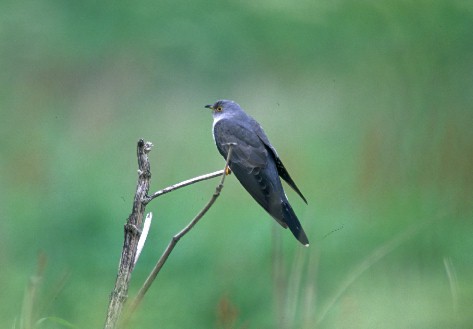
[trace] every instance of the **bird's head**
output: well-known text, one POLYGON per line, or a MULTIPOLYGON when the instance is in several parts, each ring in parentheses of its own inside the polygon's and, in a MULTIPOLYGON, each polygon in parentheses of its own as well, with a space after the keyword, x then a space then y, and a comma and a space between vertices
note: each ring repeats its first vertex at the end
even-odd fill
POLYGON ((211 105, 206 105, 205 108, 208 108, 212 110, 213 117, 218 120, 224 116, 227 117, 237 115, 243 112, 243 111, 237 103, 233 101, 229 100, 220 100, 211 105))

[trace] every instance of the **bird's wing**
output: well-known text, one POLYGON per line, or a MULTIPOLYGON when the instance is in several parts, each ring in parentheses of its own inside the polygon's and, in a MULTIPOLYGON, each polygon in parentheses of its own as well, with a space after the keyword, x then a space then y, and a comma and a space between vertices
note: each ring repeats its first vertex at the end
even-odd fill
POLYGON ((278 190, 278 182, 280 187, 281 186, 277 172, 276 166, 269 163, 270 159, 269 152, 264 144, 251 126, 223 119, 214 124, 214 136, 217 147, 222 156, 226 159, 228 152, 228 143, 236 143, 232 148, 232 155, 229 166, 242 185, 248 192, 264 209, 270 213, 273 217, 282 227, 287 228, 281 209, 276 214, 274 208, 274 198, 278 200, 279 209, 281 208, 280 197, 278 190))
POLYGON ((268 152, 264 144, 252 130, 244 126, 226 119, 222 119, 215 124, 214 129, 214 136, 217 147, 220 153, 226 158, 230 142, 237 144, 232 147, 232 157, 229 162, 238 164, 250 171, 256 168, 262 168, 266 166, 268 152))
POLYGON ((259 138, 265 146, 268 151, 270 155, 275 161, 279 176, 301 197, 307 205, 307 201, 289 174, 287 170, 280 159, 275 149, 271 144, 269 140, 259 124, 255 129, 259 138))

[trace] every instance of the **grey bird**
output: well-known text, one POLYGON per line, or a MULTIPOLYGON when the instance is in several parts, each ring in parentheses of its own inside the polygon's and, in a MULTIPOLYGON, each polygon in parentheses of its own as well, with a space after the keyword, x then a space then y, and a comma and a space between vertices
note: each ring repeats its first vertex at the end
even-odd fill
POLYGON ((282 227, 290 229, 292 233, 303 245, 308 246, 309 241, 301 225, 288 200, 281 183, 280 177, 307 203, 305 198, 293 181, 259 123, 250 116, 235 102, 228 100, 220 100, 211 105, 204 106, 213 110, 213 136, 217 147, 221 155, 226 159, 230 144, 232 144, 232 154, 229 164, 231 170, 246 190, 282 227))

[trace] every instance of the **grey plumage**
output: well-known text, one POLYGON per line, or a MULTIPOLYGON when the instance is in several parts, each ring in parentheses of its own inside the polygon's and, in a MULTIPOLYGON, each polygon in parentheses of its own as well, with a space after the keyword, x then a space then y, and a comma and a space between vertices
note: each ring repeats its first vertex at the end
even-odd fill
POLYGON ((226 158, 228 153, 229 143, 236 143, 232 148, 232 156, 229 163, 229 167, 243 186, 249 193, 279 224, 285 228, 289 227, 294 236, 303 244, 308 246, 309 242, 307 237, 285 194, 279 177, 286 181, 307 204, 306 200, 290 176, 280 159, 275 149, 269 141, 261 126, 250 116, 245 113, 237 103, 227 100, 221 100, 205 107, 212 109, 214 118, 213 129, 213 134, 216 145, 221 155, 226 158))

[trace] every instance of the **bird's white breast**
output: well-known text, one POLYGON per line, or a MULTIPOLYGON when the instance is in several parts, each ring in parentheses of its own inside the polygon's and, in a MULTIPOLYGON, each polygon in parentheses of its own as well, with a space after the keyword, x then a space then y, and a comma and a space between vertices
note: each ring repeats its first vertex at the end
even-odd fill
POLYGON ((214 116, 213 120, 212 131, 212 135, 215 143, 216 140, 215 139, 215 126, 218 121, 223 117, 219 116, 214 116))

